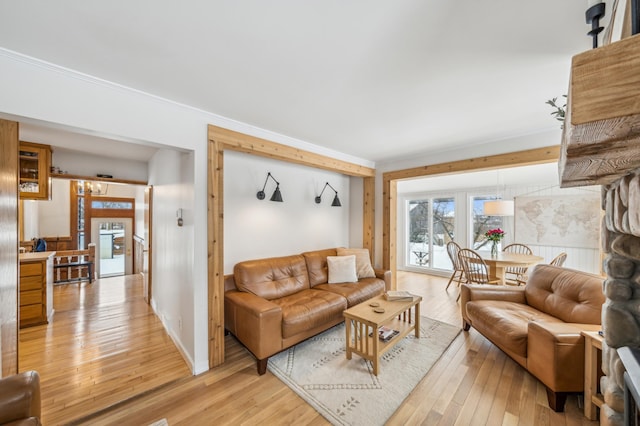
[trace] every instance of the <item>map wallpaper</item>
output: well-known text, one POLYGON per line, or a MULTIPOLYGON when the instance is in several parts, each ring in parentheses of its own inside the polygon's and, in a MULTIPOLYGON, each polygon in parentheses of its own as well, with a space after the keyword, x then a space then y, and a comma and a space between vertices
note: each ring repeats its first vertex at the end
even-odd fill
POLYGON ((587 193, 583 195, 561 196, 515 197, 515 241, 523 244, 598 249, 599 243, 601 217, 600 198, 599 193, 587 193))

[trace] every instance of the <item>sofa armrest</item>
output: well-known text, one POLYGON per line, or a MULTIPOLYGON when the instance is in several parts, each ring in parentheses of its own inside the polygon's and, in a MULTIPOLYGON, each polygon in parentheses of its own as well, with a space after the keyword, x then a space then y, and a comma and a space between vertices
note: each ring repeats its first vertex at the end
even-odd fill
POLYGON ((461 312, 463 320, 465 330, 469 330, 467 324, 471 324, 467 315, 466 308, 466 303, 470 301, 483 300, 488 300, 505 301, 517 303, 526 304, 526 300, 524 291, 524 287, 503 286, 471 284, 462 284, 460 290, 460 294, 461 312))
POLYGON ((27 371, 0 379, 0 424, 3 424, 18 420, 32 418, 40 419, 41 411, 40 382, 38 373, 35 371, 27 371))
POLYGON ((385 291, 388 291, 392 289, 391 286, 391 281, 392 277, 391 275, 391 271, 387 270, 378 269, 374 269, 375 274, 377 278, 384 280, 385 284, 385 291))
POLYGON ((528 324, 527 355, 527 369, 550 389, 555 392, 580 392, 584 390, 584 338, 581 334, 582 331, 596 331, 602 328, 599 325, 557 322, 533 321, 528 324))
POLYGON ((259 360, 264 359, 282 350, 282 310, 278 305, 251 293, 232 290, 225 293, 225 327, 241 341, 259 360))

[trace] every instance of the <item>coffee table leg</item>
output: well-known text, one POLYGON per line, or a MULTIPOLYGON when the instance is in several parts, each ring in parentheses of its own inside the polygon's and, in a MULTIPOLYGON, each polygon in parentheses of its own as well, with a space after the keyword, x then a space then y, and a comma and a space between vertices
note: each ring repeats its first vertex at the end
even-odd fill
MULTIPOLYGON (((372 353, 373 374, 377 376, 378 375, 379 365, 379 356, 380 358, 379 349, 379 339, 378 339, 376 334, 374 332, 373 341, 373 355, 372 353)), ((377 330, 374 331, 377 333, 377 330)))
POLYGON ((415 305, 415 332, 415 337, 418 338, 420 337, 420 302, 415 305))
POLYGON ((346 342, 346 357, 349 361, 352 357, 351 344, 352 344, 351 339, 351 332, 352 320, 348 319, 345 320, 346 342))

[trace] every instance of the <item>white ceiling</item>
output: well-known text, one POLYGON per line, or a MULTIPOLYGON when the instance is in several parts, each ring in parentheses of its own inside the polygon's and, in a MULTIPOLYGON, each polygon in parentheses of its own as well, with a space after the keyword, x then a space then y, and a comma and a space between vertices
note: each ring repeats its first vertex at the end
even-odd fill
POLYGON ((53 1, 1 1, 0 47, 279 133, 371 161, 388 161, 436 150, 450 149, 558 128, 545 101, 566 93, 571 56, 591 48, 584 16, 586 0, 466 0, 458 1, 436 0, 406 1, 360 0, 346 1, 254 0, 236 1, 192 0, 177 2, 165 0, 53 1))

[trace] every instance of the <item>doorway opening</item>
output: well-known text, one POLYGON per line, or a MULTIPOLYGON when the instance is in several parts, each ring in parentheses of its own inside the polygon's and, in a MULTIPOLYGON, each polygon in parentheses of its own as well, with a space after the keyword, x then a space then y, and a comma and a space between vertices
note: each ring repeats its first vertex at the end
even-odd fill
POLYGON ((132 229, 131 219, 125 218, 92 218, 92 239, 96 246, 97 261, 96 270, 98 278, 103 278, 117 276, 128 275, 132 273, 132 258, 130 241, 132 241, 132 229))

